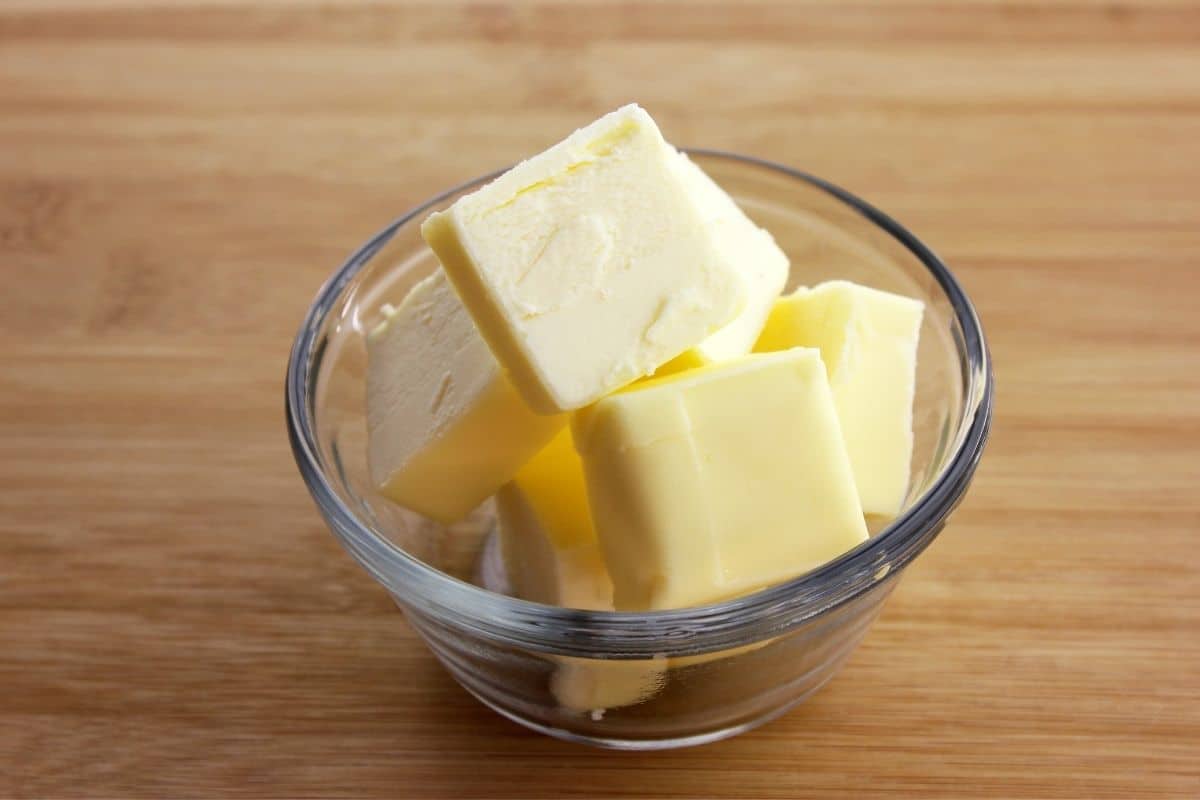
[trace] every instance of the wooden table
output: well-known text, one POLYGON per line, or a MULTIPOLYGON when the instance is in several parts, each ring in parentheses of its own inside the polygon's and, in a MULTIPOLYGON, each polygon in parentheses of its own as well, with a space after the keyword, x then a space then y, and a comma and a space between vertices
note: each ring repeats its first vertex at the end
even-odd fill
POLYGON ((1198 797, 1200 779, 1200 4, 1183 2, 897 3, 542 2, 513 9, 487 2, 303 3, 290 0, 8 0, 0 10, 0 796, 874 796, 1198 797), (848 668, 808 705, 754 733, 694 750, 639 755, 588 750, 531 734, 479 706, 445 676, 383 593, 325 531, 294 469, 282 422, 282 379, 289 342, 316 287, 369 233, 432 192, 541 148, 579 124, 632 98, 644 103, 676 142, 749 152, 824 174, 888 209, 941 251, 975 299, 993 345, 999 391, 994 434, 973 490, 951 526, 914 567, 848 668))

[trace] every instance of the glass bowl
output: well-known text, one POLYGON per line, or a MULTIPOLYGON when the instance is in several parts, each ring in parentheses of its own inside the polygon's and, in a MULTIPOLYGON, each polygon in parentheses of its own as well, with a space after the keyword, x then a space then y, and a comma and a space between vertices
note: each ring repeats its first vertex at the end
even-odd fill
POLYGON ((286 377, 287 425, 300 472, 331 530, 360 564, 387 589, 438 659, 464 688, 500 714, 548 735, 596 745, 630 749, 652 749, 697 744, 731 736, 774 718, 812 694, 832 677, 867 631, 907 565, 935 538, 964 494, 981 456, 990 424, 993 390, 988 351, 976 312, 949 270, 928 248, 888 216, 843 190, 802 172, 753 158, 704 150, 689 153, 773 236, 792 260, 789 288, 838 277, 921 299, 926 305, 918 357, 912 485, 900 517, 870 521, 871 539, 809 574, 747 596, 705 607, 644 613, 586 611, 547 606, 504 595, 505 580, 494 537, 495 517, 491 500, 458 525, 443 526, 381 498, 367 477, 365 450, 365 334, 378 320, 382 304, 398 304, 410 287, 438 266, 419 235, 420 221, 495 176, 485 176, 429 200, 394 222, 360 248, 321 289, 295 340, 286 377), (645 685, 633 699, 600 701, 616 707, 563 707, 557 699, 564 680, 603 691, 632 681, 645 685))

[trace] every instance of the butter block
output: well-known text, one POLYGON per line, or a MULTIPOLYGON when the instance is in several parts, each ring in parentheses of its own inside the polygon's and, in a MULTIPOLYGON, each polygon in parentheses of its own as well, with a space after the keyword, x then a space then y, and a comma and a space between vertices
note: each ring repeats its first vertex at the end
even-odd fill
MULTIPOLYGON (((524 599, 570 608, 613 611, 613 588, 592 526, 580 459, 573 446, 569 429, 564 430, 497 493, 500 550, 514 595, 524 599)), ((597 660, 560 657, 551 678, 550 689, 561 707, 576 712, 593 712, 636 704, 654 695, 665 681, 667 661, 662 658, 633 661, 597 660)))
POLYGON ((572 416, 572 431, 583 462, 594 526, 614 585, 614 606, 619 610, 649 610, 685 607, 723 600, 801 575, 865 541, 866 529, 825 369, 817 349, 800 348, 778 353, 749 355, 703 368, 649 380, 607 397, 572 416))
POLYGON ((789 260, 767 231, 757 226, 713 179, 683 153, 679 153, 676 166, 714 236, 717 246, 738 269, 746 300, 742 311, 722 328, 660 368, 655 374, 663 375, 725 360, 750 352, 761 332, 773 305, 786 284, 789 272, 789 260))
POLYGON ((644 109, 632 104, 606 115, 429 218, 422 224, 422 234, 441 262, 492 350, 529 406, 543 414, 579 408, 643 376, 714 333, 742 311, 746 294, 737 264, 722 247, 678 165, 677 155, 644 109))
POLYGON ((382 494, 396 502, 447 524, 462 518, 505 483, 567 423, 566 416, 538 416, 527 407, 503 373, 441 270, 415 286, 398 308, 384 307, 383 320, 367 337, 367 406, 369 475, 382 494))
POLYGON ((920 301, 844 281, 830 281, 809 289, 799 289, 776 303, 755 350, 770 351, 799 346, 819 348, 827 370, 863 509, 866 513, 893 516, 900 511, 909 484, 913 442, 912 424, 918 340, 924 306, 920 301))
POLYGON ((568 608, 599 610, 612 610, 612 587, 598 543, 594 541, 567 547, 556 546, 549 532, 543 525, 527 498, 513 484, 506 484, 497 495, 498 523, 501 552, 507 576, 514 595, 523 599, 568 608))
POLYGON ((639 660, 595 660, 564 657, 551 678, 550 689, 561 707, 576 712, 591 712, 596 719, 607 709, 632 705, 652 698, 665 685, 667 664, 666 658, 639 660))
POLYGON ((524 599, 562 607, 612 611, 612 584, 605 567, 589 514, 581 464, 572 443, 569 429, 564 429, 497 493, 500 550, 514 595, 524 599))

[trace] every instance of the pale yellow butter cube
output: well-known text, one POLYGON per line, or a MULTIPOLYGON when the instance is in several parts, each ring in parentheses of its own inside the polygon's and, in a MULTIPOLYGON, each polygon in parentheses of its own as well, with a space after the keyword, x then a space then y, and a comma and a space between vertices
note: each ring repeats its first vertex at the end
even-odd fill
POLYGON ((447 524, 459 520, 492 494, 566 425, 566 416, 541 416, 532 412, 509 383, 441 270, 415 286, 398 308, 384 308, 384 320, 367 337, 368 366, 367 377, 368 462, 371 479, 386 497, 447 524))
POLYGON ((913 445, 912 424, 918 338, 924 306, 920 301, 844 281, 830 281, 809 289, 801 288, 776 303, 755 350, 770 351, 799 346, 819 348, 826 366, 863 509, 868 514, 894 515, 899 512, 908 488, 913 445))
POLYGON ((677 169, 699 207, 719 249, 737 266, 746 300, 743 310, 722 328, 660 368, 655 374, 662 375, 726 360, 750 352, 761 332, 773 305, 783 289, 789 274, 789 260, 767 231, 757 226, 713 179, 683 153, 678 153, 677 169))
POLYGON ((571 429, 583 461, 594 524, 614 586, 614 604, 618 610, 668 609, 714 602, 771 585, 809 571, 864 541, 867 533, 825 371, 817 349, 795 349, 780 353, 744 356, 712 366, 647 381, 613 395, 574 415, 571 429))
MULTIPOLYGON (((497 493, 500 549, 513 593, 524 599, 570 608, 613 611, 613 590, 591 522, 580 460, 572 445, 569 430, 564 430, 497 493)), ((563 657, 559 660, 549 687, 561 706, 571 711, 592 712, 634 704, 653 696, 665 681, 666 660, 661 658, 632 661, 605 661, 563 657)))
POLYGON ((423 222, 422 235, 435 251, 495 355, 530 406, 544 414, 579 408, 645 375, 721 328, 743 309, 746 297, 737 265, 723 249, 678 166, 677 155, 645 111, 632 104, 608 114, 423 222))

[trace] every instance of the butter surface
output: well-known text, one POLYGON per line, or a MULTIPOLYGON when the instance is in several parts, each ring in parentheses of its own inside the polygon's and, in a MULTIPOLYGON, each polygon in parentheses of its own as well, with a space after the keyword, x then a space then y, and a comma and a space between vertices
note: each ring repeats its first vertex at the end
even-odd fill
POLYGON ((920 301, 844 281, 830 281, 809 289, 801 288, 776 303, 756 348, 763 352, 799 346, 819 348, 826 366, 863 509, 867 513, 891 516, 899 512, 908 488, 913 444, 912 422, 918 340, 924 305, 920 301))
POLYGON ((698 205, 719 249, 737 266, 745 297, 743 309, 729 323, 659 369, 656 374, 663 375, 725 360, 750 352, 761 332, 773 305, 786 284, 789 271, 789 260, 767 231, 757 226, 713 179, 683 153, 679 153, 676 165, 682 179, 698 205))
POLYGON ((594 524, 614 586, 614 605, 619 610, 668 609, 715 602, 792 578, 820 565, 865 540, 867 533, 825 370, 816 349, 795 349, 779 353, 743 356, 732 361, 646 381, 604 399, 574 415, 571 428, 583 463, 594 524))
POLYGON ((551 678, 550 689, 561 706, 571 711, 599 713, 607 709, 632 705, 650 699, 664 686, 666 678, 667 660, 663 658, 643 660, 595 660, 564 657, 551 678))
POLYGON ((573 447, 569 429, 564 429, 497 493, 501 553, 514 594, 524 599, 563 607, 598 610, 612 610, 612 584, 605 567, 589 514, 580 460, 573 447))
MULTIPOLYGON (((591 521, 580 459, 574 450, 569 430, 564 430, 497 493, 501 553, 513 593, 524 599, 570 608, 613 611, 613 589, 591 521)), ((550 690, 562 707, 575 712, 592 712, 634 704, 652 696, 664 683, 667 663, 663 658, 634 661, 608 661, 560 657, 550 682, 550 690)))
POLYGON ((367 405, 369 470, 373 482, 392 500, 447 524, 459 520, 494 492, 566 424, 565 416, 542 416, 532 413, 509 383, 441 270, 416 285, 398 308, 384 308, 384 320, 367 337, 367 405))
POLYGON ((677 156, 646 112, 633 104, 608 114, 424 221, 421 233, 438 256, 495 355, 530 406, 543 414, 579 408, 645 375, 720 329, 744 308, 746 291, 737 267, 707 224, 704 212, 680 170, 677 156))

